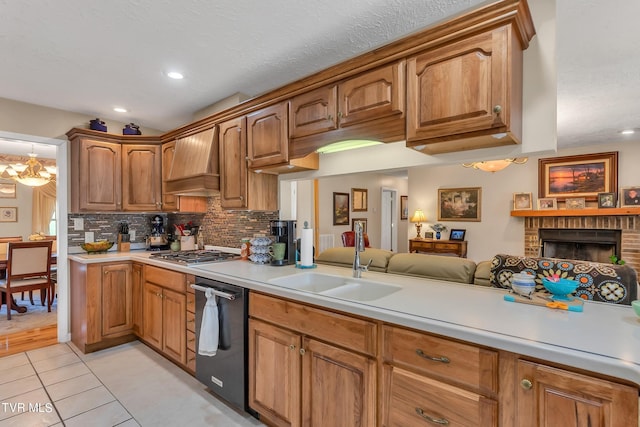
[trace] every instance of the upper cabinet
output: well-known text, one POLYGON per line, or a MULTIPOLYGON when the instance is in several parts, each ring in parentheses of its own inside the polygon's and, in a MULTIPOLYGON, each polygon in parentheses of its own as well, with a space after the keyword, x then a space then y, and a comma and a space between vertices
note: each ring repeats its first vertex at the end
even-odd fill
POLYGON ((70 169, 71 193, 71 212, 145 211, 158 211, 161 207, 161 151, 159 139, 154 137, 139 137, 111 135, 83 129, 73 129, 67 133, 71 143, 71 164, 77 166, 70 169))
POLYGON ((247 115, 247 153, 248 165, 251 169, 284 164, 289 160, 288 140, 288 116, 287 103, 279 103, 257 111, 247 115))
POLYGON ((168 211, 175 211, 178 207, 178 196, 167 193, 167 182, 171 168, 175 152, 176 140, 162 144, 162 190, 163 210, 168 211))
POLYGON ((522 50, 510 24, 408 58, 407 64, 407 145, 429 154, 475 149, 521 143, 522 87, 522 50))
POLYGON ((293 155, 306 155, 326 144, 351 138, 366 138, 388 142, 403 139, 404 134, 405 86, 405 62, 401 60, 385 66, 361 73, 353 77, 328 86, 321 87, 293 97, 290 102, 290 119, 289 133, 293 141, 293 155))

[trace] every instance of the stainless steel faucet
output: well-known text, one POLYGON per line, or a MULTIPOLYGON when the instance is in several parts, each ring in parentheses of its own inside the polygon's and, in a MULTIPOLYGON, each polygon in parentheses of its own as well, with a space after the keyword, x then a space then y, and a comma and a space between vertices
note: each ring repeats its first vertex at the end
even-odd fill
POLYGON ((355 255, 353 265, 353 278, 360 278, 363 271, 367 271, 372 263, 372 259, 370 259, 366 266, 360 265, 360 252, 364 251, 365 249, 364 235, 361 224, 357 221, 354 228, 355 234, 355 241, 354 245, 355 249, 355 255))

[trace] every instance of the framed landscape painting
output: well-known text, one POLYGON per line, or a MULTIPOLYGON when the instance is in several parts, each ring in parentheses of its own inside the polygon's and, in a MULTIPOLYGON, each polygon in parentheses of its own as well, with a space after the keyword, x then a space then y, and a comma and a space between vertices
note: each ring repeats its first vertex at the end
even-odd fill
POLYGON ((539 159, 539 192, 538 197, 542 198, 553 197, 562 202, 568 198, 584 197, 586 201, 598 201, 598 193, 617 192, 617 180, 618 152, 613 152, 539 159))
POLYGON ((349 225, 349 193, 343 193, 333 192, 333 225, 349 225))
POLYGON ((472 187, 468 188, 438 189, 438 221, 474 221, 479 222, 481 219, 481 187, 472 187))

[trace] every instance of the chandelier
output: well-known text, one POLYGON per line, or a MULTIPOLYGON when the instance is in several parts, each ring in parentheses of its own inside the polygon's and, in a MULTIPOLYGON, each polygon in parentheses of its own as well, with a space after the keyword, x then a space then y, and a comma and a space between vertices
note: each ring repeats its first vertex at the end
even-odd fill
POLYGON ((527 162, 528 158, 525 157, 521 158, 511 158, 496 160, 483 161, 468 163, 463 163, 463 167, 478 169, 487 172, 496 172, 501 170, 505 168, 511 164, 523 164, 527 162))
POLYGON ((0 164, 0 178, 7 178, 12 179, 22 184, 33 187, 37 187, 45 185, 50 182, 55 182, 56 168, 55 166, 43 166, 36 158, 38 154, 31 152, 33 153, 28 153, 29 159, 24 163, 11 163, 8 165, 0 164))

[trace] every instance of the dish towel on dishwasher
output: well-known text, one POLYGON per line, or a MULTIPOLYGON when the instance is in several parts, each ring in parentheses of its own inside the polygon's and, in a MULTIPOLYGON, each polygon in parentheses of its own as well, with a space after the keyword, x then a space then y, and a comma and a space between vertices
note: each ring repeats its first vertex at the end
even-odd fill
POLYGON ((207 289, 205 293, 207 300, 204 307, 201 326, 200 330, 198 352, 199 355, 208 356, 215 356, 217 352, 219 339, 219 329, 218 308, 215 295, 212 289, 207 289))

